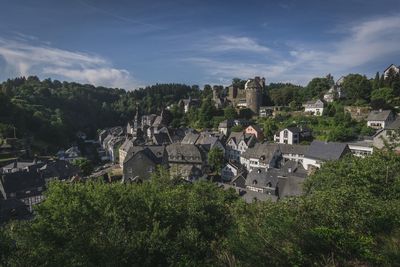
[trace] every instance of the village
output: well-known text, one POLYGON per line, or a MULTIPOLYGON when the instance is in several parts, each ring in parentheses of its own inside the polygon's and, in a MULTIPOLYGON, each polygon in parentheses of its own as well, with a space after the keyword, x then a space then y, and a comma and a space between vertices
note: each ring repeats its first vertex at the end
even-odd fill
MULTIPOLYGON (((346 107, 345 112, 350 113, 351 117, 365 123, 374 133, 370 136, 360 136, 357 140, 349 142, 330 142, 314 138, 312 129, 300 123, 278 129, 272 138, 267 138, 262 128, 257 123, 256 118, 275 118, 282 108, 278 106, 261 106, 261 95, 266 82, 264 78, 256 77, 247 80, 242 89, 232 85, 223 90, 219 87, 213 87, 212 98, 215 108, 219 109, 230 106, 238 110, 245 109, 251 110, 253 115, 250 119, 227 119, 220 122, 217 128, 205 129, 201 130, 188 127, 171 128, 170 120, 165 114, 170 107, 163 109, 160 114, 142 114, 138 107, 131 121, 126 125, 101 130, 98 134, 98 140, 88 140, 85 133, 79 131, 76 136, 81 142, 80 148, 76 146, 60 151, 55 156, 38 158, 28 161, 17 158, 0 168, 0 190, 2 203, 1 220, 6 221, 12 218, 31 218, 33 206, 43 201, 46 184, 53 180, 76 182, 101 178, 106 182, 131 183, 142 183, 148 181, 161 168, 167 170, 170 176, 191 183, 204 180, 212 181, 223 190, 233 189, 248 203, 267 200, 278 201, 286 197, 302 195, 302 185, 307 178, 318 170, 325 162, 337 160, 351 156, 365 157, 395 142, 396 134, 400 128, 400 118, 391 110, 374 110, 364 107, 346 107), (72 162, 82 157, 82 147, 91 151, 100 163, 95 169, 85 173, 72 162)), ((346 97, 343 93, 342 77, 320 98, 303 103, 302 115, 312 117, 323 117, 327 104, 346 97)), ((24 153, 27 146, 11 138, 0 148, 2 152, 24 153)), ((183 113, 187 113, 194 107, 199 107, 200 99, 180 99, 177 104, 183 113)), ((389 71, 399 73, 399 67, 392 65, 384 71, 384 76, 389 71)))

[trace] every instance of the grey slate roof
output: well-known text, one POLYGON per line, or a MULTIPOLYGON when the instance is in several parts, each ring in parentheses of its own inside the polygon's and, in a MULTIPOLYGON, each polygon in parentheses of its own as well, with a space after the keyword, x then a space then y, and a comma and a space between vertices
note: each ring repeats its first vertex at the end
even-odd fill
POLYGON ((313 141, 309 147, 309 148, 305 154, 305 157, 315 159, 324 160, 328 161, 329 160, 337 160, 341 158, 345 153, 349 151, 348 145, 345 143, 331 142, 313 141))
POLYGON ((260 143, 256 143, 254 147, 247 149, 241 156, 247 159, 254 158, 258 158, 263 162, 268 162, 272 159, 276 152, 280 152, 280 148, 278 144, 260 143))
POLYGON ((400 117, 397 117, 394 121, 387 126, 386 125, 386 129, 392 130, 396 130, 400 129, 400 117))
POLYGON ((278 181, 278 177, 280 174, 278 169, 276 169, 272 168, 267 170, 264 168, 256 168, 249 172, 246 179, 246 186, 252 186, 262 188, 271 187, 275 188, 278 181))
POLYGON ((128 161, 137 154, 139 153, 143 153, 144 154, 156 164, 160 164, 162 163, 165 150, 165 146, 161 146, 155 145, 157 146, 134 146, 130 148, 126 157, 124 161, 124 163, 128 161))
POLYGON ((372 110, 369 114, 367 118, 367 121, 386 121, 389 117, 392 112, 391 110, 381 110, 383 111, 377 110, 372 110))
POLYGON ((191 132, 188 132, 185 136, 181 142, 183 144, 195 144, 196 142, 200 136, 200 134, 191 132))
POLYGON ((309 108, 324 108, 324 103, 319 99, 315 100, 312 100, 308 101, 304 104, 302 105, 309 108))
POLYGON ((191 163, 202 163, 202 155, 199 149, 196 145, 190 144, 184 144, 175 143, 168 145, 166 148, 169 159, 174 159, 172 160, 176 162, 191 163))
POLYGON ((310 147, 307 145, 297 145, 283 144, 279 144, 279 147, 283 155, 284 154, 295 154, 304 155, 308 149, 310 147))
POLYGON ((39 173, 35 171, 29 172, 23 171, 18 172, 3 174, 0 179, 0 186, 2 186, 5 193, 8 194, 13 193, 17 193, 16 197, 18 198, 23 197, 32 196, 36 194, 36 188, 45 186, 45 181, 43 177, 39 173))

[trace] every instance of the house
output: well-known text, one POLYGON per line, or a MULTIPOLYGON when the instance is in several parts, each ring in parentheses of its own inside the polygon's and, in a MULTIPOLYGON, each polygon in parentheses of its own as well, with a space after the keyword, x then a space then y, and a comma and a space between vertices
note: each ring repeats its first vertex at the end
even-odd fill
POLYGON ((328 91, 328 92, 324 94, 324 101, 328 103, 330 103, 334 101, 335 100, 340 99, 345 97, 342 88, 342 84, 344 80, 344 77, 342 76, 328 91))
POLYGON ((262 141, 264 139, 263 130, 257 125, 250 125, 244 130, 245 134, 252 134, 256 137, 258 141, 262 141))
POLYGON ((393 64, 392 64, 384 70, 383 74, 385 79, 389 77, 390 73, 396 74, 400 72, 400 66, 397 66, 393 64))
POLYGON ((303 106, 305 109, 305 113, 308 113, 312 115, 318 116, 322 116, 324 108, 324 102, 323 102, 319 99, 315 100, 307 101, 303 106))
POLYGON ((119 162, 119 149, 122 144, 125 140, 125 137, 121 136, 112 136, 109 140, 106 145, 106 151, 109 157, 110 161, 115 163, 119 162))
POLYGON ((272 195, 276 195, 276 186, 278 182, 279 171, 278 169, 270 168, 253 168, 248 174, 246 180, 246 189, 257 192, 272 195))
POLYGON ((317 141, 313 141, 310 145, 304 156, 303 166, 306 170, 310 170, 314 168, 320 168, 323 163, 327 161, 338 160, 346 155, 351 153, 350 149, 346 143, 330 142, 317 141))
POLYGON ((157 166, 166 165, 167 161, 167 156, 165 146, 131 146, 124 160, 122 169, 123 171, 123 182, 141 182, 150 179, 153 172, 156 170, 157 166))
MULTIPOLYGON (((384 126, 386 127, 382 129, 377 132, 373 137, 373 144, 375 148, 381 149, 385 147, 385 143, 389 144, 390 145, 394 143, 394 142, 398 142, 398 136, 397 136, 400 129, 400 117, 397 117, 394 121, 387 125, 384 126), (392 140, 392 139, 396 139, 397 140, 392 140)), ((395 149, 398 150, 398 148, 395 149)))
POLYGON ((203 149, 204 151, 209 152, 211 149, 216 148, 220 149, 225 155, 225 148, 222 143, 223 137, 222 135, 214 134, 216 133, 209 132, 205 131, 207 132, 200 132, 199 136, 194 144, 203 149))
POLYGON ((347 143, 350 150, 353 155, 359 157, 364 157, 372 154, 374 150, 374 147, 373 140, 363 140, 361 141, 349 142, 347 143))
POLYGON ((277 196, 271 194, 267 194, 260 192, 250 190, 230 184, 224 183, 218 183, 218 185, 221 189, 226 190, 235 190, 236 193, 247 203, 252 203, 260 201, 270 201, 275 202, 279 199, 278 198, 277 196))
POLYGON ((253 146, 255 147, 248 148, 245 152, 241 154, 240 159, 240 163, 246 167, 249 172, 254 168, 261 169, 265 169, 277 167, 281 158, 281 153, 280 148, 278 144, 258 143, 253 146))
POLYGON ((269 117, 273 115, 273 110, 274 112, 273 108, 265 106, 261 106, 259 110, 259 117, 269 117))
POLYGON ((389 124, 395 120, 395 114, 390 110, 374 110, 369 113, 369 114, 367 118, 367 126, 376 129, 382 129, 389 125, 389 124))
POLYGON ((191 131, 187 133, 186 133, 185 137, 182 139, 181 143, 184 144, 195 144, 199 138, 200 136, 200 134, 196 132, 192 131, 191 131))
POLYGON ((192 144, 184 144, 174 143, 167 146, 166 148, 170 173, 171 176, 176 177, 180 177, 186 180, 190 181, 195 180, 202 176, 205 166, 206 159, 204 154, 196 145, 192 144))
POLYGON ((9 164, 2 167, 0 171, 0 173, 6 173, 25 172, 29 172, 33 170, 36 170, 43 166, 46 163, 37 160, 37 159, 32 160, 34 161, 20 161, 16 160, 13 162, 9 164))
POLYGON ((183 109, 184 113, 186 113, 191 109, 189 108, 195 107, 199 107, 200 105, 200 100, 198 99, 193 99, 190 97, 187 99, 183 99, 178 102, 178 106, 182 109, 183 109))
POLYGON ((288 161, 280 170, 280 174, 278 177, 278 181, 276 186, 276 190, 277 196, 281 199, 285 197, 295 196, 299 196, 303 194, 303 184, 308 174, 307 170, 303 167, 301 163, 293 161, 288 161))
POLYGON ((227 159, 233 161, 240 162, 240 158, 241 154, 245 152, 248 148, 253 147, 257 140, 254 135, 250 134, 245 134, 242 132, 232 132, 227 140, 225 147, 225 155, 227 159))
POLYGON ((223 134, 227 136, 228 136, 230 132, 230 128, 234 125, 234 121, 231 119, 227 119, 229 120, 225 120, 219 123, 218 127, 218 131, 223 134))
POLYGON ((128 153, 130 149, 130 148, 134 146, 132 139, 126 138, 125 140, 119 148, 119 162, 121 169, 123 166, 123 164, 128 153))
POLYGON ((299 144, 301 141, 310 139, 312 135, 312 130, 306 127, 299 127, 295 126, 297 127, 289 127, 285 128, 278 132, 274 135, 274 140, 276 143, 289 144, 299 144))
POLYGON ((293 161, 297 162, 302 163, 304 159, 304 155, 310 146, 306 145, 297 145, 283 144, 279 144, 279 147, 282 154, 282 157, 285 162, 288 161, 293 161))
POLYGON ((47 162, 41 167, 38 170, 41 174, 44 179, 45 179, 46 183, 52 180, 64 180, 62 181, 68 180, 73 177, 79 175, 80 169, 76 166, 67 161, 63 160, 52 160, 47 162))
POLYGON ((245 174, 245 170, 243 166, 236 162, 228 162, 222 169, 221 173, 221 177, 223 181, 228 182, 232 181, 235 177, 237 181, 239 175, 243 175, 244 172, 245 174))
POLYGON ((22 201, 29 209, 29 211, 32 211, 32 206, 37 204, 44 200, 43 192, 45 188, 45 180, 39 172, 35 171, 18 171, 20 172, 6 173, 0 175, 0 195, 4 200, 11 199, 17 199, 22 201))

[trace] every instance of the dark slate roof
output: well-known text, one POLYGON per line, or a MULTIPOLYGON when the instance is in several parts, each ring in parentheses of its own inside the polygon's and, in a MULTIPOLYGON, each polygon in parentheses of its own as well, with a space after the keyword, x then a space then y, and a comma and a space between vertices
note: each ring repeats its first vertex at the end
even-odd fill
POLYGON ((383 111, 377 110, 372 110, 369 114, 367 118, 367 121, 383 121, 387 120, 389 116, 392 112, 391 110, 381 110, 383 111))
POLYGON ((240 141, 244 140, 247 145, 248 145, 254 140, 252 139, 256 139, 254 135, 252 134, 245 134, 242 132, 231 132, 227 140, 227 144, 228 143, 230 139, 234 139, 232 140, 236 143, 234 144, 239 144, 240 141))
POLYGON ((196 142, 200 136, 200 134, 191 132, 188 132, 185 136, 181 142, 183 144, 195 144, 196 142))
POLYGON ((278 184, 278 190, 279 198, 282 198, 292 196, 298 196, 302 195, 303 191, 302 187, 304 182, 304 178, 294 176, 291 176, 287 177, 279 177, 278 184))
POLYGON ((348 150, 348 147, 346 143, 330 142, 317 141, 313 141, 309 147, 309 148, 305 154, 305 157, 308 158, 323 160, 337 160, 341 158, 344 153, 348 150))
POLYGON ((247 149, 241 156, 247 159, 254 158, 258 158, 262 161, 264 162, 268 162, 272 159, 276 152, 280 152, 280 148, 278 144, 260 143, 256 143, 254 147, 247 149))
POLYGON ((184 144, 175 143, 168 145, 166 148, 168 156, 169 157, 174 157, 174 161, 189 162, 193 162, 195 163, 202 162, 202 154, 198 147, 196 145, 190 144, 184 144))
POLYGON ((280 175, 288 177, 289 176, 293 176, 298 177, 303 179, 307 177, 308 173, 307 170, 305 170, 302 164, 298 162, 294 161, 288 161, 281 167, 280 171, 280 175))
POLYGON ((386 129, 392 130, 396 130, 400 129, 400 117, 397 117, 394 121, 387 126, 386 129))
POLYGON ((132 140, 127 138, 122 145, 121 144, 120 150, 127 152, 129 151, 129 149, 133 146, 133 142, 132 140))
POLYGON ((262 188, 271 187, 275 187, 278 181, 278 177, 280 174, 278 169, 276 169, 272 168, 267 170, 264 168, 256 168, 254 169, 248 173, 246 180, 246 186, 252 186, 262 188), (267 185, 270 184, 270 186, 267 185))
POLYGON ((75 166, 67 161, 63 160, 57 160, 53 161, 47 162, 44 166, 40 168, 41 173, 42 172, 45 179, 50 178, 56 177, 61 180, 68 179, 75 175, 79 174, 79 168, 75 166))
POLYGON ((159 145, 168 144, 172 143, 172 141, 168 133, 162 132, 158 133, 155 133, 153 136, 153 140, 155 144, 159 145))
POLYGON ((38 167, 41 167, 44 163, 33 160, 34 161, 16 161, 7 165, 3 166, 3 169, 12 169, 16 168, 19 169, 23 169, 32 167, 36 165, 38 165, 38 167))
POLYGON ((279 147, 283 155, 284 154, 297 154, 304 155, 308 149, 309 147, 309 145, 297 145, 283 144, 279 144, 279 147))
POLYGON ((162 162, 165 150, 165 146, 162 146, 157 145, 153 146, 134 146, 130 148, 126 157, 124 161, 124 163, 128 161, 136 155, 140 153, 145 155, 156 164, 161 164, 162 162))
POLYGON ((253 124, 247 127, 253 127, 257 132, 261 132, 262 134, 263 130, 261 129, 262 128, 257 125, 257 124, 253 124))
MULTIPOLYGON (((0 182, 6 194, 17 192, 22 192, 23 197, 33 195, 35 195, 36 188, 45 186, 45 181, 43 177, 39 173, 35 171, 29 172, 23 171, 18 172, 3 174, 1 177, 0 182), (26 193, 27 191, 31 191, 30 193, 26 193)), ((22 195, 17 194, 17 198, 22 195)))

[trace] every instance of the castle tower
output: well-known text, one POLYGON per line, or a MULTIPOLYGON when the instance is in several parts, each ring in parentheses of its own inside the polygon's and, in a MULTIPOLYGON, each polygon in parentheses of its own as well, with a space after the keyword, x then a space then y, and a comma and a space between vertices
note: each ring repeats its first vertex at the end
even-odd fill
POLYGON ((220 94, 218 86, 213 86, 213 91, 212 89, 213 93, 213 99, 214 101, 220 97, 220 94))
POLYGON ((261 101, 261 97, 262 85, 265 84, 265 79, 260 79, 260 77, 255 77, 254 79, 250 79, 246 82, 245 86, 246 98, 246 105, 254 114, 258 115, 261 101))

